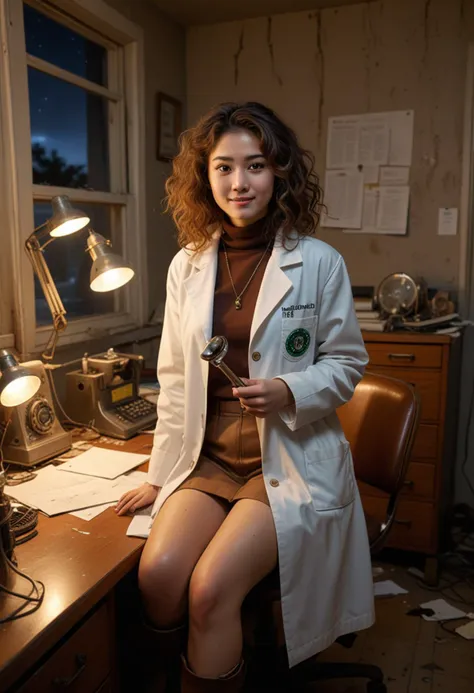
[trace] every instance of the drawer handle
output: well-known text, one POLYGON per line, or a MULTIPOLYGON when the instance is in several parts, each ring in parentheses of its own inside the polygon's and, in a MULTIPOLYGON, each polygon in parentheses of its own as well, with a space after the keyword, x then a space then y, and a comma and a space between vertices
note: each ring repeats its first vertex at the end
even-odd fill
POLYGON ((412 524, 412 521, 410 520, 401 520, 395 519, 394 523, 401 525, 411 528, 412 524))
POLYGON ((53 685, 59 690, 66 690, 79 678, 86 668, 87 663, 87 659, 86 655, 82 654, 76 654, 76 661, 77 669, 75 673, 69 678, 56 677, 53 681, 53 685))
POLYGON ((414 481, 412 480, 405 480, 403 485, 411 489, 414 487, 414 481))
POLYGON ((394 360, 414 361, 415 359, 415 355, 410 353, 389 353, 388 355, 389 359, 394 360))

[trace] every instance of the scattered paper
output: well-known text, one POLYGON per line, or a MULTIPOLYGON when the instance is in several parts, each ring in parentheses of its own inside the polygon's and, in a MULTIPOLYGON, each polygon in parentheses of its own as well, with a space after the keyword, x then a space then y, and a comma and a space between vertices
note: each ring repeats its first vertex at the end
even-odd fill
POLYGON ((454 236, 457 234, 458 216, 458 208, 440 208, 438 214, 438 235, 447 236, 454 236))
POLYGON ((131 520, 126 532, 127 536, 133 536, 143 538, 147 538, 150 534, 152 523, 151 515, 153 506, 152 505, 147 508, 138 511, 131 520))
POLYGON ((107 509, 114 506, 116 502, 112 502, 93 507, 75 511, 71 512, 70 514, 85 521, 89 521, 99 515, 107 509))
POLYGON ((389 596, 394 595, 405 594, 409 592, 401 587, 391 580, 386 580, 382 581, 378 581, 374 583, 374 596, 389 596))
POLYGON ((474 640, 474 621, 470 621, 470 622, 455 629, 455 632, 462 636, 464 638, 470 640, 474 640))
POLYGON ((329 118, 328 136, 327 143, 327 169, 342 169, 357 166, 360 162, 358 161, 359 155, 359 132, 360 116, 341 116, 329 118))
POLYGON ((345 169, 347 170, 326 171, 325 184, 325 203, 327 210, 323 215, 322 225, 326 227, 341 228, 361 228, 364 184, 362 172, 356 169, 345 169))
POLYGON ((409 186, 385 186, 379 188, 379 195, 376 226, 380 233, 389 234, 405 234, 407 229, 407 224, 409 200, 409 186))
POLYGON ((380 167, 380 186, 387 186, 394 185, 399 186, 406 186, 409 182, 409 175, 410 169, 407 167, 392 166, 390 167, 380 167))
POLYGON ((466 613, 457 608, 450 605, 443 599, 438 599, 419 605, 423 608, 430 609, 435 613, 431 616, 422 615, 424 619, 430 621, 441 621, 457 619, 466 617, 466 613))
POLYGON ((120 476, 148 460, 150 456, 136 453, 130 453, 102 448, 94 447, 80 455, 73 460, 58 467, 58 470, 62 472, 69 472, 108 479, 115 479, 120 476))

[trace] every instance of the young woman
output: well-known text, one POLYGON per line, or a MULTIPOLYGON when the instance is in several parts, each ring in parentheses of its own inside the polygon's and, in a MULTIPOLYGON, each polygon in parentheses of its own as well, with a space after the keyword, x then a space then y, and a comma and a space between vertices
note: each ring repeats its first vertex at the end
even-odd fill
POLYGON ((269 108, 253 103, 219 105, 184 134, 166 190, 182 248, 171 263, 168 276, 166 309, 158 363, 159 413, 149 471, 149 482, 121 499, 116 508, 120 515, 154 502, 154 522, 140 562, 139 580, 148 619, 168 642, 174 641, 188 618, 188 641, 182 676, 182 691, 241 691, 243 684, 241 606, 248 592, 278 565, 282 597, 282 613, 290 667, 327 647, 340 635, 370 626, 373 621, 373 588, 366 527, 354 477, 350 451, 335 410, 350 398, 368 360, 353 308, 351 286, 343 260, 333 248, 314 238, 321 195, 310 155, 299 146, 295 134, 269 108), (226 362, 246 385, 234 389, 224 375, 199 357, 213 335, 224 335, 230 344, 226 362))

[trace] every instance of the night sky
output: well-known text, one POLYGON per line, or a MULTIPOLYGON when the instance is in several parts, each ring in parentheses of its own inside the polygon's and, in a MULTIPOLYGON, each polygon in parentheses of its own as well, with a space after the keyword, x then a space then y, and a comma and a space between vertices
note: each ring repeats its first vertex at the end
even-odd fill
MULTIPOLYGON (((40 143, 50 153, 53 148, 70 164, 88 166, 87 149, 87 121, 86 114, 87 98, 84 90, 29 67, 28 74, 32 143, 40 143)), ((26 49, 29 54, 50 62, 77 75, 106 86, 107 62, 107 52, 103 47, 93 43, 67 28, 57 23, 25 4, 24 14, 26 49)))

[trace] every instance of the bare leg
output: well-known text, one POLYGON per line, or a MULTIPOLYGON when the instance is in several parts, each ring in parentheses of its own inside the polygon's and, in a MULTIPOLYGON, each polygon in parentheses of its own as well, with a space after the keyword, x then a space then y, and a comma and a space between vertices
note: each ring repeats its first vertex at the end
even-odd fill
POLYGON ((187 596, 189 581, 195 565, 228 513, 223 503, 213 497, 192 489, 184 489, 171 495, 158 513, 143 551, 139 567, 139 584, 149 619, 158 628, 170 628, 184 621, 187 608, 187 596))
POLYGON ((268 506, 256 500, 244 499, 237 502, 221 526, 198 562, 192 575, 189 592, 190 625, 188 649, 189 666, 198 677, 215 678, 226 674, 236 666, 241 658, 242 644, 241 607, 248 592, 277 565, 277 542, 272 513, 268 506))

